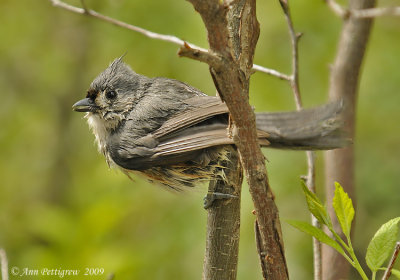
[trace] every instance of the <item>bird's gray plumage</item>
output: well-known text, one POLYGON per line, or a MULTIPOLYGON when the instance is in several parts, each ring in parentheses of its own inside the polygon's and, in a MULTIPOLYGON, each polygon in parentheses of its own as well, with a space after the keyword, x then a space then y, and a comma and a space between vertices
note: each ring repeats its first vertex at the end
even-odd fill
MULTIPOLYGON (((228 108, 218 97, 211 97, 180 81, 164 78, 150 78, 137 74, 118 58, 91 83, 86 99, 76 102, 74 108, 78 111, 86 111, 88 122, 95 136, 100 150, 105 156, 109 165, 118 165, 125 173, 138 170, 152 180, 157 181, 174 189, 180 189, 185 186, 193 186, 196 182, 212 178, 222 172, 221 161, 227 160, 232 149, 226 149, 227 145, 235 144, 228 134, 228 108)), ((308 150, 321 149, 331 149, 343 146, 347 141, 342 135, 338 116, 342 106, 339 102, 311 109, 295 112, 273 113, 257 113, 256 118, 258 133, 261 145, 270 147, 308 150)))

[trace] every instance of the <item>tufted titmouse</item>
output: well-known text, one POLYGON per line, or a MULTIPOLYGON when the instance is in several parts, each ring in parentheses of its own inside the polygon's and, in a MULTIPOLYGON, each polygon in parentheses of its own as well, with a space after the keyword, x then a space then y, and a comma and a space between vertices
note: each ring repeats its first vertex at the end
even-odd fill
MULTIPOLYGON (((119 58, 111 63, 91 84, 86 97, 73 105, 74 111, 85 112, 89 125, 95 136, 100 152, 104 154, 109 165, 118 167, 129 176, 130 172, 137 171, 145 175, 150 179, 176 190, 194 186, 197 182, 214 178, 223 172, 222 161, 229 160, 229 153, 233 150, 226 147, 234 143, 228 132, 229 113, 225 104, 217 97, 208 96, 200 91, 180 81, 164 78, 150 78, 136 73, 119 58)), ((260 145, 275 148, 310 150, 326 150, 344 146, 347 142, 340 128, 339 114, 342 108, 341 103, 333 103, 315 108, 296 112, 268 113, 256 113, 256 121, 260 145)))

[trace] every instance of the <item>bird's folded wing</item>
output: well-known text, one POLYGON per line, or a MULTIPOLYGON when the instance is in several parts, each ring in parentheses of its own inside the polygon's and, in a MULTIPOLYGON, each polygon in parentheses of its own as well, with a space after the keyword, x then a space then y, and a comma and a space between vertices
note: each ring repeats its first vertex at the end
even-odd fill
POLYGON ((233 144, 233 140, 228 135, 227 126, 222 124, 216 124, 212 125, 208 125, 196 127, 189 128, 169 139, 160 143, 155 149, 156 153, 155 152, 154 156, 165 156, 175 154, 184 153, 190 151, 221 145, 228 144, 233 144))
POLYGON ((217 115, 229 113, 227 106, 221 102, 220 98, 214 97, 197 96, 186 100, 184 102, 190 105, 190 109, 173 117, 168 120, 158 129, 152 134, 154 138, 159 139, 172 133, 175 133, 181 129, 185 129, 217 115))
MULTIPOLYGON (((195 161, 203 149, 216 146, 234 144, 233 140, 228 133, 226 124, 206 124, 204 125, 191 127, 172 134, 168 137, 165 137, 154 146, 154 138, 150 139, 147 135, 141 143, 144 146, 137 146, 133 147, 121 146, 117 148, 121 151, 114 154, 113 160, 119 165, 126 169, 137 170, 143 170, 151 167, 178 164, 191 160, 195 161)), ((266 139, 267 134, 259 130, 258 135, 261 145, 268 145, 269 142, 266 139)))
POLYGON ((117 146, 113 153, 113 160, 119 165, 126 169, 135 170, 140 170, 147 169, 151 167, 179 164, 187 161, 194 160, 198 157, 202 149, 226 144, 233 144, 233 140, 228 136, 226 126, 222 124, 208 125, 197 127, 193 127, 174 133, 168 137, 164 137, 161 141, 156 140, 150 135, 142 138, 135 146, 121 145, 117 146))

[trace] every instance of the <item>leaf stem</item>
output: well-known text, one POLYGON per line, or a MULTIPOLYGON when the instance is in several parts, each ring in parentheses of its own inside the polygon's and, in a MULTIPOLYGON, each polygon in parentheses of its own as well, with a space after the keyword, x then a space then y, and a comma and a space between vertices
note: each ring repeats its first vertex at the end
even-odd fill
POLYGON ((327 228, 331 231, 335 238, 346 251, 350 256, 350 258, 348 255, 344 254, 345 255, 342 254, 346 259, 359 273, 363 280, 368 280, 368 277, 362 268, 356 256, 349 236, 345 236, 347 237, 348 244, 346 244, 344 240, 333 230, 333 227, 329 227, 327 228))
POLYGON ((348 251, 350 255, 353 260, 352 266, 357 270, 363 279, 368 280, 368 277, 362 268, 356 256, 352 245, 351 240, 349 236, 347 236, 348 243, 349 247, 349 250, 348 251))
POLYGON ((350 252, 350 248, 351 249, 345 242, 333 229, 334 228, 329 228, 330 232, 331 231, 335 238, 342 246, 347 252, 350 252))

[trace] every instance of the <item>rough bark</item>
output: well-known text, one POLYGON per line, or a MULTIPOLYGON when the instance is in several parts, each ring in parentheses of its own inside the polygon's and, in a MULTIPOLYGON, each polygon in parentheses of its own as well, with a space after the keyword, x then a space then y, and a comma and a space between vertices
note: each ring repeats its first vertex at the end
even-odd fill
POLYGON ((269 184, 265 166, 264 157, 261 151, 257 138, 255 120, 255 115, 249 103, 249 81, 253 64, 254 52, 259 34, 259 25, 256 17, 255 0, 236 0, 230 1, 206 0, 189 0, 200 14, 207 29, 210 52, 221 58, 221 62, 210 66, 210 71, 221 99, 225 101, 229 109, 232 122, 231 131, 233 138, 238 149, 240 158, 249 186, 260 231, 262 262, 262 267, 266 269, 264 274, 270 279, 288 279, 288 273, 285 258, 278 211, 269 184))
POLYGON ((207 230, 206 241, 206 250, 203 269, 203 280, 215 280, 224 279, 231 280, 236 279, 237 270, 240 230, 240 203, 241 187, 243 179, 242 174, 242 170, 236 149, 231 146, 231 152, 229 157, 230 161, 226 162, 225 171, 225 180, 221 178, 210 183, 208 196, 211 198, 216 194, 228 194, 234 196, 233 198, 214 200, 208 210, 207 230))
MULTIPOLYGON (((371 28, 372 19, 359 19, 351 17, 345 19, 341 33, 336 56, 332 69, 330 80, 329 96, 331 100, 343 99, 345 105, 343 117, 344 123, 344 129, 354 141, 355 132, 355 117, 358 88, 362 63, 371 28)), ((331 216, 334 217, 334 212, 331 203, 334 193, 334 182, 338 181, 354 201, 354 145, 346 148, 326 152, 325 159, 326 176, 325 179, 328 207, 331 216)), ((329 280, 346 279, 349 271, 350 266, 344 258, 327 246, 323 246, 323 280, 329 280)), ((363 9, 375 6, 375 0, 349 0, 349 9, 363 9)), ((337 221, 334 218, 334 227, 339 231, 340 227, 337 221)))

